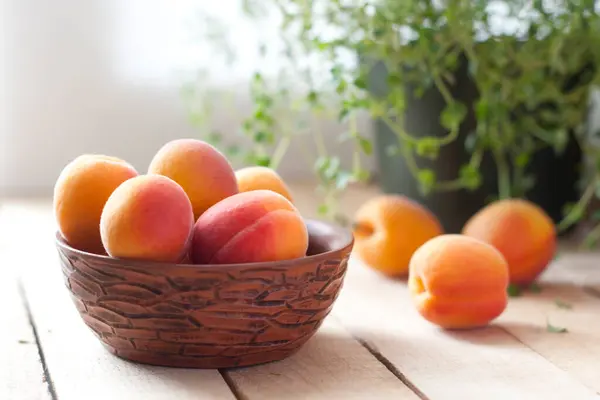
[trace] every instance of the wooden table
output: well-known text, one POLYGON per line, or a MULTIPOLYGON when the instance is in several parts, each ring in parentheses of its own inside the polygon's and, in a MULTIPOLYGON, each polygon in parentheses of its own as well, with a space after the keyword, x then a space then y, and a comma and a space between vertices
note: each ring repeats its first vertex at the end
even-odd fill
MULTIPOLYGON (((294 356, 284 361, 255 367, 222 371, 160 368, 130 363, 117 358, 105 351, 80 319, 64 287, 53 242, 54 224, 48 201, 30 202, 5 202, 0 210, 0 240, 4 290, 0 291, 3 322, 0 332, 0 400, 58 399, 62 400, 247 399, 504 399, 600 399, 600 257, 595 254, 563 253, 543 275, 540 292, 513 298, 504 314, 492 325, 484 329, 460 332, 445 332, 424 321, 416 312, 409 299, 405 283, 382 278, 356 261, 351 262, 343 290, 332 312, 318 333, 294 356), (548 332, 547 324, 565 328, 567 332, 548 332)), ((361 203, 359 194, 353 201, 361 203)))

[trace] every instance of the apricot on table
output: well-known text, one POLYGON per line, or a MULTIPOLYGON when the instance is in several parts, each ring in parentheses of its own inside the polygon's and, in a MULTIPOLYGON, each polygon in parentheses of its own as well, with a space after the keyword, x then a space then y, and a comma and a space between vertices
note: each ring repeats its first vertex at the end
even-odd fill
POLYGON ((485 326, 502 314, 507 305, 508 299, 507 289, 509 284, 508 265, 501 253, 491 245, 474 238, 458 234, 445 234, 429 240, 416 251, 410 262, 408 285, 411 298, 418 311, 427 321, 446 329, 465 329, 485 326))
POLYGON ((496 247, 503 255, 508 262, 511 284, 522 286, 531 285, 545 269, 553 258, 557 244, 555 225, 550 217, 537 205, 529 201, 521 199, 507 199, 491 203, 472 216, 466 223, 462 230, 463 234, 482 240, 496 247))
POLYGON ((282 195, 291 202, 293 201, 289 188, 278 173, 274 170, 270 168, 262 166, 250 166, 235 171, 238 187, 240 192, 245 192, 255 190, 271 190, 282 195))
POLYGON ((101 216, 100 227, 102 241, 109 255, 113 257, 161 262, 178 262, 184 259, 189 251, 194 220, 192 205, 184 190, 176 182, 162 175, 141 175, 125 182, 114 191, 107 201, 101 216))
POLYGON ((225 156, 213 146, 203 141, 195 139, 177 139, 167 143, 161 147, 150 162, 148 173, 163 175, 170 178, 179 184, 186 192, 192 204, 194 212, 195 220, 205 211, 217 202, 238 192, 237 182, 233 168, 225 156))
POLYGON ((353 232, 355 237, 354 254, 370 267, 390 277, 405 277, 408 273, 410 259, 416 249, 428 240, 443 233, 443 229, 440 223, 433 213, 420 204, 403 195, 379 195, 366 202, 356 211, 353 222, 353 232))
POLYGON ((103 208, 107 200, 114 190, 123 182, 138 175, 134 167, 125 161, 121 159, 100 154, 85 154, 75 158, 64 167, 56 180, 53 191, 53 209, 59 232, 65 241, 71 246, 79 250, 100 254, 105 254, 100 235, 100 219, 103 208))
POLYGON ((294 205, 282 195, 269 190, 256 190, 241 193, 228 197, 213 206, 200 216, 194 227, 192 250, 192 259, 195 264, 215 264, 278 261, 305 257, 308 246, 308 231, 303 219, 294 205))

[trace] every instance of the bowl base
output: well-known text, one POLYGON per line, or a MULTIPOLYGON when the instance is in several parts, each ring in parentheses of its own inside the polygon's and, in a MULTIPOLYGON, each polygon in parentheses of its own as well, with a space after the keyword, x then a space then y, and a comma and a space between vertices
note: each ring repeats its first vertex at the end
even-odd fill
POLYGON ((300 342, 296 342, 294 348, 278 349, 252 354, 246 354, 239 356, 225 357, 227 356, 188 356, 169 354, 152 353, 144 351, 131 349, 117 349, 104 343, 103 346, 112 354, 124 360, 137 363, 149 365, 176 368, 209 369, 215 369, 245 367, 255 366, 272 362, 281 361, 295 354, 307 340, 303 340, 300 342))

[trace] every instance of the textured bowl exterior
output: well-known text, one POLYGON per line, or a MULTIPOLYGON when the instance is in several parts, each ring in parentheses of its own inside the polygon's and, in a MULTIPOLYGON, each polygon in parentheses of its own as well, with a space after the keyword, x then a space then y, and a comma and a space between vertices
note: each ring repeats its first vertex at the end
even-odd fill
MULTIPOLYGON (((315 333, 329 313, 342 287, 347 265, 353 242, 351 238, 344 247, 301 259, 280 262, 227 265, 203 265, 163 264, 129 261, 85 253, 71 248, 57 236, 57 246, 65 282, 75 305, 83 320, 110 351, 122 358, 146 364, 194 368, 222 368, 247 366, 284 359, 294 353, 315 333)), ((328 241, 327 236, 320 236, 315 240, 328 241)), ((318 248, 327 243, 316 243, 318 248)))

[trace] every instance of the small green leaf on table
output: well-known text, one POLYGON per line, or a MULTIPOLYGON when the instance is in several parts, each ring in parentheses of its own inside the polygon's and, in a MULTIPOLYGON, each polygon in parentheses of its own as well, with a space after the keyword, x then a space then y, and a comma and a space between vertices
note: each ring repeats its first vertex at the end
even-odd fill
POLYGON ((512 284, 511 283, 508 287, 507 292, 509 297, 518 297, 522 295, 522 292, 520 287, 516 285, 512 284))
POLYGON ((571 304, 564 301, 558 298, 554 301, 557 307, 563 309, 572 309, 573 307, 571 304))
POLYGON ((547 332, 554 333, 566 333, 568 332, 567 328, 563 327, 560 327, 553 325, 547 320, 546 328, 547 332))

